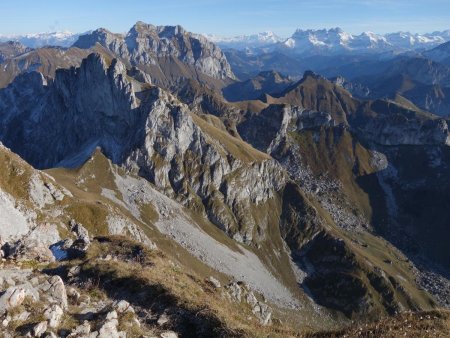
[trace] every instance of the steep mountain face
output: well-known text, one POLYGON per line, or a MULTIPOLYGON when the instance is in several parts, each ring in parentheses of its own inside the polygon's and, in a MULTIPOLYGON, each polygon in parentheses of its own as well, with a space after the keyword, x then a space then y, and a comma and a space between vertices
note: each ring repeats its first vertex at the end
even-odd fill
MULTIPOLYGON (((134 95, 131 91, 131 84, 125 81, 124 66, 120 63, 115 62, 108 70, 107 61, 99 55, 92 55, 84 60, 79 69, 58 70, 54 80, 47 81, 40 73, 29 73, 21 75, 16 81, 2 92, 2 112, 3 122, 2 138, 8 144, 15 147, 22 143, 15 151, 25 157, 35 166, 40 168, 52 166, 63 160, 69 155, 75 156, 79 150, 80 143, 93 144, 90 151, 97 145, 111 145, 106 151, 116 160, 120 153, 114 147, 117 143, 115 134, 120 128, 111 131, 101 120, 109 116, 114 116, 125 110, 131 110, 136 104, 134 95), (69 133, 69 129, 77 120, 81 123, 79 131, 69 133), (40 139, 46 144, 41 148, 33 144, 35 139, 40 139), (53 143, 61 131, 66 136, 57 143, 53 143), (40 122, 38 128, 33 128, 33 119, 40 122), (9 123, 19 126, 17 130, 7 127, 9 123), (59 120, 53 119, 57 111, 61 112, 59 120), (82 120, 78 119, 80 113, 86 114, 82 120), (92 96, 94 87, 96 95, 92 96), (51 152, 52 156, 44 156, 51 152), (87 139, 84 135, 91 135, 87 139), (90 93, 91 98, 86 97, 90 93), (30 119, 33 114, 34 118, 30 119)), ((122 127, 130 123, 125 115, 122 119, 122 127)), ((76 165, 82 163, 90 154, 86 154, 76 165)))
POLYGON ((100 146, 108 157, 116 163, 125 163, 130 169, 134 168, 163 191, 172 196, 177 195, 184 203, 202 211, 206 206, 210 219, 225 231, 244 241, 251 242, 259 227, 263 228, 269 226, 264 222, 256 221, 256 216, 242 212, 253 203, 265 203, 283 185, 283 174, 277 172, 277 165, 270 158, 191 113, 187 107, 163 90, 128 80, 125 66, 118 60, 107 60, 99 54, 92 54, 76 69, 57 71, 54 81, 47 83, 39 73, 32 73, 21 76, 10 86, 2 92, 2 115, 3 119, 1 137, 4 143, 37 167, 46 168, 58 165, 76 167, 86 160, 95 147, 100 146), (252 177, 261 177, 261 185, 250 185, 252 177), (239 185, 249 187, 240 193, 233 188, 239 185))
MULTIPOLYGON (((45 172, 36 170, 0 144, 0 167, 3 173, 0 179, 0 210, 2 214, 0 225, 2 264, 1 276, 5 279, 2 283, 1 314, 4 321, 0 334, 22 336, 28 332, 35 332, 38 325, 44 331, 56 332, 60 335, 85 333, 112 335, 119 332, 123 335, 130 336, 152 332, 191 335, 202 337, 223 336, 225 331, 240 332, 237 337, 253 335, 252 331, 265 332, 264 326, 271 323, 272 310, 257 290, 274 300, 290 296, 264 266, 257 256, 244 247, 227 241, 219 232, 214 238, 205 234, 214 226, 206 223, 197 223, 186 209, 157 191, 150 183, 115 166, 97 150, 85 164, 76 170, 55 169, 45 172), (164 234, 190 245, 197 250, 192 253, 168 238, 164 234), (218 315, 203 316, 198 312, 206 307, 218 315), (220 253, 205 255, 212 248, 219 249, 220 253), (227 278, 239 278, 239 284, 227 278), (85 317, 86 309, 94 315, 85 317), (185 235, 190 232, 195 234, 190 238, 185 235), (151 312, 155 319, 148 321, 151 312)), ((280 337, 290 334, 295 329, 284 326, 280 332, 280 337)))
MULTIPOLYGON (((374 210, 371 205, 371 195, 367 193, 359 183, 360 180, 370 180, 378 172, 384 170, 385 163, 377 159, 378 155, 362 146, 344 127, 333 127, 330 123, 331 116, 326 116, 306 111, 293 113, 293 109, 288 107, 283 108, 282 113, 277 115, 275 106, 270 113, 265 111, 238 127, 244 138, 260 149, 266 148, 283 166, 289 173, 291 179, 299 184, 300 188, 288 185, 284 192, 285 196, 281 221, 282 233, 293 253, 296 262, 308 272, 303 282, 318 303, 357 316, 353 311, 361 305, 371 316, 378 311, 396 312, 399 301, 411 293, 397 294, 396 277, 388 277, 389 283, 373 273, 373 269, 363 260, 381 256, 376 251, 384 246, 378 239, 365 236, 367 229, 371 227, 374 210), (381 292, 391 295, 379 305, 368 299, 370 292, 381 292), (303 116, 316 123, 304 124, 303 116), (333 285, 339 281, 339 292, 333 285), (361 252, 358 248, 372 248, 361 252), (304 198, 305 191, 308 195, 308 200, 304 198), (325 227, 320 225, 326 223, 325 227)), ((381 257, 385 264, 390 264, 390 258, 381 257)))
POLYGON ((273 98, 269 97, 266 98, 268 102, 272 101, 276 103, 284 103, 304 108, 304 109, 321 112, 326 112, 332 115, 334 119, 337 123, 346 123, 347 117, 356 111, 358 101, 351 96, 345 89, 312 72, 305 72, 303 78, 298 82, 293 84, 280 93, 276 94, 273 98))
POLYGON ((89 34, 80 37, 74 46, 85 49, 94 47, 97 42, 125 61, 130 63, 147 73, 151 74, 152 83, 168 88, 180 82, 180 79, 194 78, 200 82, 204 82, 219 86, 235 78, 227 61, 221 50, 202 36, 197 35, 187 32, 180 26, 155 26, 139 22, 125 35, 114 34, 104 29, 99 29, 89 34))
POLYGON ((311 72, 305 72, 303 79, 289 87, 284 91, 272 97, 267 95, 265 100, 270 103, 293 105, 300 107, 307 111, 320 112, 325 112, 331 116, 334 125, 350 125, 354 131, 360 133, 366 139, 383 145, 418 144, 448 144, 448 129, 447 122, 421 110, 406 100, 397 102, 392 100, 380 100, 366 101, 356 99, 338 83, 329 81, 323 77, 311 72))
POLYGON ((3 64, 0 68, 0 88, 7 86, 17 75, 29 71, 38 70, 46 76, 54 77, 55 69, 81 65, 81 60, 91 53, 95 52, 117 58, 127 65, 132 65, 136 67, 132 71, 135 77, 139 72, 142 81, 156 84, 165 88, 175 90, 182 81, 194 79, 198 82, 206 84, 214 88, 220 88, 232 82, 235 77, 223 53, 219 48, 202 36, 187 32, 181 27, 162 26, 158 27, 139 22, 125 35, 112 33, 104 29, 98 29, 92 32, 80 36, 69 50, 56 47, 39 48, 17 56, 13 58, 3 59, 3 64))

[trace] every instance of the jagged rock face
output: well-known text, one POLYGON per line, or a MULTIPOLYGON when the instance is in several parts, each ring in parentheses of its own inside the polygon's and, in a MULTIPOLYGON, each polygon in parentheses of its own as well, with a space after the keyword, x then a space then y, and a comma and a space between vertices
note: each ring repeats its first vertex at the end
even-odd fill
POLYGON ((390 101, 381 100, 377 100, 372 102, 365 102, 360 105, 358 112, 349 118, 350 125, 354 131, 360 135, 360 137, 372 142, 383 145, 449 145, 449 135, 448 126, 446 121, 428 113, 421 112, 417 109, 410 109, 390 101))
MULTIPOLYGON (((81 36, 74 46, 85 49, 93 47, 97 42, 121 58, 128 61, 132 64, 141 66, 158 81, 165 85, 172 85, 193 70, 217 80, 226 80, 235 78, 230 66, 221 50, 202 36, 189 33, 179 26, 155 26, 141 22, 137 22, 126 35, 114 34, 104 29, 99 29, 87 35, 81 36), (192 69, 183 71, 183 66, 192 69)), ((195 78, 195 74, 190 74, 195 78)))
MULTIPOLYGON (((138 121, 139 115, 133 112, 137 105, 131 83, 126 79, 126 70, 122 63, 114 61, 108 66, 106 58, 93 54, 82 62, 81 67, 58 71, 54 81, 47 82, 40 73, 23 74, 10 86, 2 91, 1 109, 4 123, 0 134, 5 143, 35 166, 40 168, 53 166, 71 156, 76 156, 81 150, 87 150, 88 154, 84 154, 84 160, 96 146, 102 146, 115 161, 119 160, 123 148, 129 146, 123 142, 138 121)), ((75 166, 83 162, 83 155, 80 160, 74 159, 72 163, 66 162, 65 166, 75 166)))
MULTIPOLYGON (((446 121, 437 119, 431 114, 422 111, 411 103, 404 104, 389 100, 362 101, 356 99, 346 90, 342 86, 342 80, 335 80, 335 84, 313 72, 305 72, 303 79, 288 88, 276 98, 276 102, 298 106, 308 110, 322 112, 326 115, 330 115, 334 121, 331 125, 341 124, 349 126, 351 130, 359 134, 361 138, 384 145, 409 145, 448 144, 449 135, 446 121)), ((314 127, 327 124, 316 118, 309 126, 314 127)))
MULTIPOLYGON (((54 80, 47 83, 40 73, 31 73, 20 77, 10 86, 1 92, 4 121, 0 136, 4 143, 39 168, 57 166, 76 167, 85 161, 98 145, 114 163, 125 163, 130 168, 134 168, 164 192, 177 198, 190 207, 207 214, 222 229, 242 240, 251 241, 257 228, 262 229, 268 226, 267 221, 258 222, 256 216, 244 211, 271 199, 283 185, 285 177, 279 166, 262 153, 250 160, 232 152, 208 133, 209 123, 203 122, 204 130, 197 125, 189 108, 161 89, 153 88, 137 94, 123 64, 117 60, 110 61, 96 53, 84 60, 80 68, 58 71, 54 80)), ((223 132, 225 138, 241 142, 243 147, 249 146, 223 132)))
POLYGON ((448 130, 448 126, 446 121, 442 119, 421 121, 417 119, 408 119, 406 116, 400 115, 383 118, 369 120, 361 130, 365 138, 382 145, 450 145, 450 136, 448 130))
POLYGON ((221 50, 202 36, 195 35, 186 31, 180 26, 163 26, 157 27, 139 22, 129 31, 126 37, 126 42, 131 55, 131 59, 137 63, 146 63, 145 55, 152 54, 159 58, 163 58, 169 56, 175 57, 187 64, 192 65, 201 72, 219 79, 234 78, 232 71, 221 50))
MULTIPOLYGON (((43 167, 59 165, 76 166, 86 160, 96 146, 101 146, 106 154, 113 162, 138 173, 152 183, 161 191, 208 218, 219 227, 239 241, 269 244, 265 247, 269 254, 283 255, 282 242, 277 232, 274 236, 269 230, 278 229, 280 203, 284 208, 281 222, 284 239, 295 238, 289 244, 292 251, 305 253, 318 271, 309 273, 310 286, 314 289, 316 298, 325 305, 347 311, 347 307, 338 307, 340 300, 349 296, 345 293, 332 294, 331 301, 313 282, 321 279, 322 273, 329 273, 327 262, 334 258, 332 250, 321 254, 322 246, 338 247, 338 256, 352 267, 342 274, 331 271, 332 283, 328 285, 331 290, 341 276, 351 278, 353 272, 365 274, 355 282, 364 290, 364 297, 352 298, 350 309, 361 299, 365 301, 357 311, 362 313, 369 305, 368 290, 377 296, 385 290, 392 291, 390 286, 376 291, 360 279, 369 278, 365 273, 366 265, 355 262, 353 250, 347 243, 341 246, 335 235, 326 234, 322 242, 313 237, 324 230, 326 222, 319 218, 312 204, 304 208, 293 203, 298 196, 281 198, 277 192, 282 191, 287 179, 284 170, 276 161, 213 125, 163 90, 133 79, 122 61, 112 60, 104 56, 92 55, 82 62, 81 67, 58 71, 54 80, 48 80, 36 73, 22 76, 1 93, 2 128, 0 138, 34 164, 43 167), (315 245, 315 250, 306 250, 315 245), (295 211, 286 216, 291 209, 295 211)), ((274 106, 253 118, 259 134, 269 125, 268 135, 264 135, 261 150, 274 149, 270 144, 279 145, 277 138, 285 139, 289 132, 334 125, 332 114, 310 111, 303 108, 274 106)), ((337 102, 342 91, 338 90, 331 96, 337 102)), ((314 96, 308 96, 306 101, 313 102, 314 96)), ((179 34, 177 30, 163 34, 179 34)), ((106 195, 117 199, 114 193, 106 195)), ((404 285, 414 285, 410 280, 404 285)), ((259 138, 251 133, 249 137, 259 138)))
POLYGON ((306 129, 317 128, 321 127, 334 126, 335 122, 329 113, 310 111, 299 107, 286 105, 271 105, 259 114, 248 119, 239 125, 238 130, 242 137, 258 149, 271 153, 287 135, 288 132, 299 131, 306 129))
POLYGON ((252 241, 254 228, 258 226, 264 228, 268 224, 258 224, 252 215, 244 212, 248 208, 268 200, 282 187, 285 179, 275 161, 269 160, 254 163, 250 163, 231 157, 226 148, 216 142, 195 123, 187 107, 174 101, 173 97, 159 89, 159 98, 153 102, 145 126, 145 140, 139 148, 131 152, 126 161, 128 168, 137 167, 142 175, 148 179, 167 194, 177 196, 185 203, 206 212, 211 220, 227 232, 234 234, 242 232, 236 236, 246 241, 252 241))
POLYGON ((90 33, 80 36, 73 46, 83 49, 88 49, 96 45, 97 43, 105 47, 109 50, 113 52, 118 55, 126 55, 127 51, 126 45, 124 43, 124 36, 121 34, 115 34, 103 28, 100 28, 90 33))
POLYGON ((352 97, 350 93, 340 86, 329 81, 321 76, 310 71, 307 71, 301 80, 287 88, 282 92, 276 95, 276 102, 288 104, 301 107, 308 110, 325 112, 331 115, 338 124, 342 123, 347 124, 347 116, 355 112, 359 103, 357 100, 352 97))

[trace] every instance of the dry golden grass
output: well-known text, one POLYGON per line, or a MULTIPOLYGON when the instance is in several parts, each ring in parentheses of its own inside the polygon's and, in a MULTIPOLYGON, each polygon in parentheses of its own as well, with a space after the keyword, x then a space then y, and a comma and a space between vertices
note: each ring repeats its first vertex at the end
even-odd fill
POLYGON ((28 199, 28 187, 33 168, 15 154, 5 149, 0 148, 0 173, 0 189, 10 194, 16 198, 24 199, 28 199))
POLYGON ((417 338, 429 338, 433 337, 446 338, 450 337, 450 312, 447 310, 412 313, 410 312, 401 314, 394 317, 388 317, 373 323, 362 325, 355 325, 349 328, 339 331, 310 334, 305 337, 310 338, 330 338, 345 337, 376 338, 380 337, 387 338, 396 338, 400 337, 417 338))
POLYGON ((194 114, 190 114, 195 123, 201 128, 203 132, 210 136, 209 142, 213 144, 217 142, 219 144, 230 154, 234 157, 244 162, 260 162, 271 158, 269 155, 264 153, 257 150, 247 143, 235 137, 231 136, 228 132, 218 128, 198 116, 194 114))
MULTIPOLYGON (((204 321, 206 325, 210 325, 216 334, 227 337, 282 337, 299 336, 296 332, 285 325, 262 326, 252 313, 248 304, 232 302, 222 294, 222 289, 216 289, 208 282, 170 260, 161 251, 151 251, 140 244, 118 236, 102 237, 90 247, 86 259, 82 264, 83 273, 98 278, 100 287, 107 285, 114 287, 113 293, 119 293, 122 289, 139 294, 146 306, 156 306, 146 301, 145 290, 151 295, 149 299, 172 305, 204 321), (117 261, 111 261, 97 260, 108 254, 117 257, 117 261)), ((142 306, 139 299, 135 299, 136 303, 142 306)), ((107 293, 112 291, 107 289, 107 293)))
POLYGON ((223 295, 221 289, 216 289, 206 281, 190 271, 172 262, 160 251, 150 251, 140 244, 117 236, 102 237, 92 245, 85 260, 82 264, 82 270, 86 275, 96 276, 100 288, 104 286, 106 294, 113 293, 120 293, 122 289, 139 294, 142 300, 136 300, 136 305, 154 307, 153 302, 161 302, 191 314, 204 323, 211 326, 211 336, 236 337, 303 337, 307 338, 320 337, 398 337, 402 336, 411 337, 445 337, 450 327, 450 312, 440 310, 417 313, 405 313, 392 317, 388 317, 376 322, 365 324, 356 324, 348 328, 334 331, 314 332, 308 332, 301 330, 294 330, 289 324, 275 320, 273 326, 263 327, 253 315, 249 306, 244 303, 236 303, 229 300, 223 295), (116 261, 97 260, 108 254, 118 257, 116 261), (151 297, 146 298, 145 291, 149 292, 151 297), (106 289, 114 287, 113 291, 106 289), (147 299, 153 300, 148 303, 147 299))

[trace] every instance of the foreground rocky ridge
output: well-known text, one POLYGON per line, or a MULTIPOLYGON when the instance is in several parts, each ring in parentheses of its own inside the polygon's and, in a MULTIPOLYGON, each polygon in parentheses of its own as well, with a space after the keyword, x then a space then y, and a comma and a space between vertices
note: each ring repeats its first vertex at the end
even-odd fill
MULTIPOLYGON (((230 336, 245 336, 251 326, 264 333, 264 326, 271 323, 271 309, 263 302, 258 300, 253 292, 240 282, 223 286, 213 276, 206 280, 189 279, 183 267, 171 261, 156 249, 150 250, 141 244, 118 237, 104 237, 93 239, 78 237, 70 249, 60 249, 59 253, 67 251, 61 263, 36 262, 32 260, 23 261, 22 257, 7 255, 2 263, 1 288, 6 290, 0 297, 1 334, 5 337, 29 336, 34 337, 139 337, 144 334, 159 337, 176 337, 180 334, 195 337, 230 336), (86 241, 90 243, 81 249, 72 249, 77 241, 86 241), (241 321, 241 310, 256 319, 252 323, 246 319, 241 321), (187 287, 191 290, 190 296, 182 290, 187 287), (174 278, 173 282, 167 282, 168 274, 174 278), (224 312, 224 306, 232 313, 224 312)), ((78 223, 73 226, 81 228, 88 237, 87 231, 78 223)))

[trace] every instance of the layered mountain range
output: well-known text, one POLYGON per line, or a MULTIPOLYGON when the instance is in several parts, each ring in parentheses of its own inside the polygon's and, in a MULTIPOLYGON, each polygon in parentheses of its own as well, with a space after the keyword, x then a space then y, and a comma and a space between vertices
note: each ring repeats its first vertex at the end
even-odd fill
MULTIPOLYGON (((239 81, 223 50, 202 36, 188 32, 179 26, 155 26, 137 21, 127 34, 116 34, 102 28, 80 36, 70 49, 51 47, 28 49, 15 43, 1 45, 0 84, 0 164, 0 234, 4 273, 0 285, 4 292, 0 297, 1 333, 13 336, 54 334, 59 336, 138 337, 149 333, 160 337, 341 336, 354 332, 366 322, 374 322, 380 335, 400 333, 388 323, 402 323, 411 311, 411 332, 424 332, 419 316, 434 316, 437 335, 448 330, 450 300, 449 251, 443 238, 448 238, 450 135, 447 119, 418 106, 400 94, 375 96, 372 84, 337 78, 330 80, 309 70, 298 79, 267 70, 246 81, 239 81), (358 87, 361 94, 370 84, 369 95, 352 95, 358 87)), ((446 85, 447 77, 442 64, 432 60, 422 67, 394 59, 401 64, 385 66, 431 85, 436 81, 446 85)))

